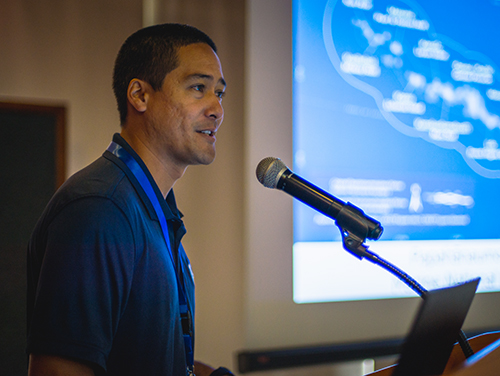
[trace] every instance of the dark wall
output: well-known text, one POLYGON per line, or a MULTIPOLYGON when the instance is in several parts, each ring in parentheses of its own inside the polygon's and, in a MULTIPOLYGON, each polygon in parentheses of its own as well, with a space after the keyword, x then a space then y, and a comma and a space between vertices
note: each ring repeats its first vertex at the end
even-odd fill
POLYGON ((64 179, 64 127, 65 111, 63 107, 27 105, 0 102, 0 288, 0 374, 8 376, 26 375, 25 339, 26 335, 26 249, 32 229, 50 198, 64 179))

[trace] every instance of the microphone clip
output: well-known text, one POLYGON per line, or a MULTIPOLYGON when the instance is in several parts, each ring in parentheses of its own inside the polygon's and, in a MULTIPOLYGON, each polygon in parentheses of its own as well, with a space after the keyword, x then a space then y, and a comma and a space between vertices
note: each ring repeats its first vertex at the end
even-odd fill
POLYGON ((350 253, 354 256, 361 260, 368 255, 367 250, 367 246, 364 245, 364 240, 346 231, 341 228, 342 240, 344 249, 350 253))
POLYGON ((366 238, 370 236, 371 227, 372 223, 368 221, 363 212, 355 206, 348 202, 347 202, 338 213, 335 221, 341 232, 344 249, 351 253, 353 255, 361 260, 369 255, 367 248, 364 244, 366 238))

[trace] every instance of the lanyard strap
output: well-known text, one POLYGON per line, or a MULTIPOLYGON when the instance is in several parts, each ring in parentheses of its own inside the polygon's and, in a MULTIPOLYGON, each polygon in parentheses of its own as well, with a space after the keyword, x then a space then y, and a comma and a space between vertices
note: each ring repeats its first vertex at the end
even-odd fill
POLYGON ((181 316, 181 322, 185 347, 187 367, 187 375, 192 374, 194 365, 193 340, 192 341, 193 333, 192 326, 193 322, 188 304, 184 285, 179 277, 177 269, 172 252, 166 219, 157 196, 149 180, 141 167, 138 163, 123 147, 112 141, 106 150, 112 153, 125 163, 136 178, 152 204, 159 220, 163 235, 173 267, 176 276, 178 291, 180 312, 181 316))

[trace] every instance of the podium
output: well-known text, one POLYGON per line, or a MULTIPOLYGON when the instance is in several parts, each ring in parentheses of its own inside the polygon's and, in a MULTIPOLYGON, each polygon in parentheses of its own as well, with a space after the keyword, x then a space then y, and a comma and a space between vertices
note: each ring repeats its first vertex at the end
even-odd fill
MULTIPOLYGON (((454 347, 442 376, 496 376, 500 375, 500 332, 492 332, 476 336, 469 339, 469 342, 475 354, 471 357, 466 359, 458 343, 454 347)), ((372 373, 366 376, 391 376, 396 366, 395 364, 372 373)), ((428 376, 438 376, 436 375, 425 375, 428 376)))

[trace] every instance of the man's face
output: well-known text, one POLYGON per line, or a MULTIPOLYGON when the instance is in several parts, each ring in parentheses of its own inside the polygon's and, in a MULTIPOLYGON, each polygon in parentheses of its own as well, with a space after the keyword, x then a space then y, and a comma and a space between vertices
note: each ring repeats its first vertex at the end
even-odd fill
POLYGON ((215 159, 215 135, 223 119, 222 97, 226 87, 218 55, 205 43, 197 43, 182 47, 178 51, 178 67, 166 75, 161 90, 152 93, 148 103, 147 113, 149 126, 148 131, 151 144, 163 163, 173 163, 176 167, 185 168, 189 165, 202 164, 209 164, 215 159))

